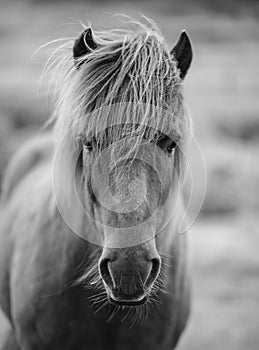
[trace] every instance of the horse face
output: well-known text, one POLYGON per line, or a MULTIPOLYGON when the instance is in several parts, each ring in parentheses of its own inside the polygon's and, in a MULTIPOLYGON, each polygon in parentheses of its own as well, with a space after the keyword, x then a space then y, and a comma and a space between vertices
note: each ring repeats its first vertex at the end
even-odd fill
POLYGON ((88 207, 97 222, 102 224, 103 230, 103 248, 99 264, 99 272, 110 300, 120 305, 136 305, 145 302, 160 272, 161 260, 156 245, 156 235, 164 219, 164 214, 167 210, 167 200, 171 192, 173 180, 173 161, 167 150, 172 140, 168 140, 161 148, 144 142, 140 145, 137 152, 132 157, 128 152, 126 144, 118 149, 117 162, 113 162, 114 150, 109 152, 109 147, 99 155, 92 144, 90 153, 88 144, 88 150, 84 156, 84 165, 86 189, 86 203, 88 200, 88 207))
MULTIPOLYGON (((167 198, 173 193, 173 163, 168 154, 168 149, 172 150, 171 141, 165 138, 153 154, 154 148, 144 149, 138 148, 140 154, 130 154, 125 142, 111 153, 108 146, 99 156, 94 144, 86 143, 87 152, 84 152, 85 192, 85 203, 87 210, 101 226, 103 237, 103 249, 99 264, 99 271, 108 294, 113 301, 120 303, 139 303, 145 299, 159 274, 160 266, 160 259, 156 246, 156 235, 161 228, 161 223, 165 221, 165 214, 168 210, 167 198)), ((128 105, 129 101, 137 106, 143 104, 148 106, 144 111, 150 113, 151 105, 171 106, 175 103, 172 114, 181 116, 183 112, 181 107, 182 101, 180 90, 177 95, 173 90, 174 85, 178 87, 188 71, 192 58, 192 51, 190 41, 186 32, 182 33, 176 45, 170 53, 173 62, 168 62, 168 55, 160 44, 160 39, 146 34, 143 39, 149 50, 135 49, 140 47, 134 44, 131 52, 125 44, 125 39, 121 48, 116 45, 117 54, 113 55, 106 60, 105 41, 98 43, 93 40, 91 29, 87 28, 75 42, 73 52, 76 68, 82 75, 92 70, 82 68, 86 64, 94 70, 98 67, 98 73, 88 75, 94 88, 90 89, 89 101, 86 106, 82 104, 84 112, 96 109, 104 101, 117 102, 128 105), (130 67, 121 64, 121 60, 129 55, 130 67), (96 59, 94 53, 95 49, 102 63, 95 65, 96 59), (124 92, 114 87, 121 87, 122 82, 126 82, 124 92), (156 59, 150 59, 146 56, 148 51, 150 57, 152 50, 156 59), (97 77, 98 84, 93 84, 93 77, 97 77), (88 61, 85 56, 92 55, 88 61), (102 76, 101 67, 104 79, 98 78, 102 76), (138 86, 139 92, 135 93, 138 86), (166 59, 161 62, 162 57, 166 59), (146 65, 141 63, 147 61, 146 65)), ((89 132, 91 127, 96 131, 106 125, 118 125, 130 123, 139 123, 143 125, 146 121, 146 116, 141 106, 139 119, 135 109, 122 108, 118 114, 110 110, 106 116, 107 120, 102 119, 89 121, 89 132)), ((164 130, 165 133, 174 128, 176 119, 172 117, 164 130)), ((160 111, 155 116, 155 120, 161 117, 160 111)), ((74 110, 78 110, 78 98, 74 110)), ((106 105, 111 108, 111 102, 106 105)))

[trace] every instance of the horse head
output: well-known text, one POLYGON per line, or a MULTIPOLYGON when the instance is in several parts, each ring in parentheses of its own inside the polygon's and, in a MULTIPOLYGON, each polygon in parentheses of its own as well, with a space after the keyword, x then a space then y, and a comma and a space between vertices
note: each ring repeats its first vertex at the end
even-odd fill
MULTIPOLYGON (((188 70, 192 59, 192 51, 190 41, 185 31, 181 33, 179 40, 172 50, 168 50, 158 35, 153 32, 141 34, 120 42, 116 38, 112 41, 104 38, 94 39, 91 29, 87 28, 74 43, 73 51, 74 61, 75 92, 63 113, 69 118, 74 114, 73 126, 77 125, 76 134, 80 140, 80 179, 82 201, 87 213, 98 225, 97 231, 102 235, 102 252, 98 262, 98 272, 110 300, 118 305, 137 305, 145 302, 153 289, 157 287, 162 264, 157 241, 157 236, 166 220, 176 196, 175 189, 182 157, 181 152, 185 142, 184 117, 185 112, 182 104, 181 83, 188 70)), ((70 150, 75 146, 71 143, 70 150)), ((69 121, 66 125, 72 127, 69 121)), ((66 132, 71 133, 67 127, 66 132)))

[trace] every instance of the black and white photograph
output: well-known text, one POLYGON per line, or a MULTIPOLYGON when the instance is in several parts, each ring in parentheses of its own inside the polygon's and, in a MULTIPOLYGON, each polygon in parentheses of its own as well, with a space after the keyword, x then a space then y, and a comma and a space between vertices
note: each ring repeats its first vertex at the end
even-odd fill
POLYGON ((259 2, 255 0, 94 0, 0 0, 0 350, 259 350, 259 54, 259 2))

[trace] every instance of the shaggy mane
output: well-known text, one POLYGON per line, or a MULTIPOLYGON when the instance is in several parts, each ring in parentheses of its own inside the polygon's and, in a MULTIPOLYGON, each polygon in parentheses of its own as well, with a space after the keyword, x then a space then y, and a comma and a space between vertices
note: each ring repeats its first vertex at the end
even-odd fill
POLYGON ((96 139, 99 145, 106 143, 108 138, 110 144, 118 140, 125 139, 131 151, 137 147, 143 138, 150 140, 156 140, 158 130, 172 137, 176 134, 181 136, 181 143, 185 143, 185 128, 189 128, 189 119, 183 105, 182 86, 177 64, 165 43, 164 39, 154 23, 145 18, 142 23, 129 19, 123 28, 104 31, 94 31, 94 40, 99 44, 97 49, 80 58, 80 68, 76 67, 72 54, 73 41, 63 44, 54 52, 61 54, 49 66, 56 66, 55 73, 52 78, 56 85, 55 107, 52 119, 55 123, 56 140, 59 142, 66 134, 73 139, 73 144, 78 148, 78 140, 87 137, 96 139), (119 127, 110 128, 114 125, 119 125, 119 127))

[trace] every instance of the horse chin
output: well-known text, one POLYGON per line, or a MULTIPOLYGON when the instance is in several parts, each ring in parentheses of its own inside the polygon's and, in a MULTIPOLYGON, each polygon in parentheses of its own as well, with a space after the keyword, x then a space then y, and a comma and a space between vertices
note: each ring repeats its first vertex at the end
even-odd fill
POLYGON ((146 303, 148 299, 148 295, 144 295, 141 299, 131 299, 133 300, 127 299, 128 300, 122 299, 116 298, 116 299, 109 295, 108 298, 111 303, 115 305, 120 306, 134 307, 142 305, 146 303))

